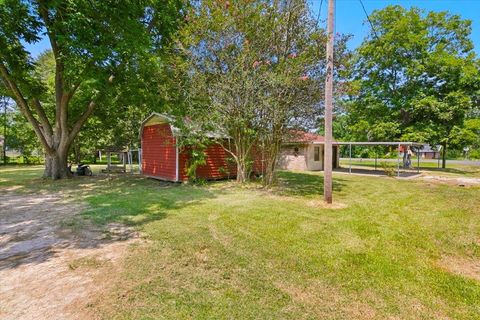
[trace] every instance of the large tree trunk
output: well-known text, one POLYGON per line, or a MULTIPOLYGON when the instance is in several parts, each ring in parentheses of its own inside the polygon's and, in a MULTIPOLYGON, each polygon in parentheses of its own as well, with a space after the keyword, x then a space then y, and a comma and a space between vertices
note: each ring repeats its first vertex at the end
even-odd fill
POLYGON ((67 135, 64 135, 53 133, 54 134, 48 137, 49 146, 50 150, 46 150, 44 174, 44 178, 50 178, 54 180, 67 178, 71 177, 71 173, 68 167, 68 162, 67 158, 71 143, 67 135))
POLYGON ((57 151, 53 154, 47 154, 46 157, 45 162, 44 177, 52 178, 54 180, 67 178, 71 176, 70 169, 69 171, 67 157, 67 152, 55 150, 57 151))
MULTIPOLYGON (((85 111, 79 115, 71 127, 68 125, 69 121, 69 104, 76 91, 82 82, 80 80, 72 86, 65 86, 64 69, 64 65, 56 39, 49 32, 49 36, 56 62, 55 69, 55 120, 49 118, 38 97, 32 97, 28 100, 22 92, 20 87, 4 63, 0 60, 0 73, 1 79, 6 88, 11 92, 21 112, 30 123, 45 151, 46 157, 44 176, 54 179, 60 179, 69 177, 70 173, 68 169, 67 156, 70 146, 87 120, 93 112, 95 107, 95 101, 92 99, 88 104, 85 111)), ((41 14, 48 15, 48 11, 42 10, 41 14)), ((111 76, 108 81, 113 81, 113 76, 111 76)))

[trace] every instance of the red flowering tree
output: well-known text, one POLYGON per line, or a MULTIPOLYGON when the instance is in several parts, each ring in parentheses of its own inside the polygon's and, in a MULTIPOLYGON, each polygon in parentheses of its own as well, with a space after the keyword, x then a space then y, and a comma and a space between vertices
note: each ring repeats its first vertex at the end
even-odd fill
MULTIPOLYGON (((262 154, 264 159, 264 184, 269 185, 274 182, 276 165, 281 144, 289 130, 294 127, 307 127, 315 124, 317 116, 321 115, 324 79, 324 64, 325 30, 318 26, 318 22, 310 13, 307 1, 302 0, 284 1, 222 1, 206 0, 191 8, 187 27, 183 29, 179 42, 181 51, 187 58, 183 71, 187 76, 189 84, 187 95, 191 112, 212 130, 221 131, 232 139, 224 147, 231 153, 237 164, 237 181, 243 182, 248 179, 252 163, 252 153, 262 154)), ((339 57, 343 56, 345 39, 339 41, 339 57)))

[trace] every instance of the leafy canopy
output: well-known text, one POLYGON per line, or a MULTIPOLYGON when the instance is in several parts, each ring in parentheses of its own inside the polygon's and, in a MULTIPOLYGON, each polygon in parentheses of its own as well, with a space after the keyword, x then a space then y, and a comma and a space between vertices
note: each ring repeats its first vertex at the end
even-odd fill
POLYGON ((470 35, 472 22, 446 12, 426 12, 417 8, 406 9, 400 6, 389 6, 384 9, 372 13, 371 18, 373 29, 357 51, 350 75, 352 83, 347 101, 348 120, 350 128, 357 139, 378 140, 404 139, 446 144, 451 137, 455 127, 462 126, 465 118, 472 108, 475 94, 479 87, 479 71, 470 35))

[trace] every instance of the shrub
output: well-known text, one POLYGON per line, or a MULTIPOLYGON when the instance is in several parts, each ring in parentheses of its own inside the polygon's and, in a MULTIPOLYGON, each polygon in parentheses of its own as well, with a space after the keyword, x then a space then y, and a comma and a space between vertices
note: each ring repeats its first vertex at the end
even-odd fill
POLYGON ((381 165, 386 175, 390 177, 394 177, 396 174, 395 168, 391 166, 386 162, 381 162, 381 165))
POLYGON ((469 155, 471 159, 480 160, 480 150, 471 150, 469 154, 469 155))

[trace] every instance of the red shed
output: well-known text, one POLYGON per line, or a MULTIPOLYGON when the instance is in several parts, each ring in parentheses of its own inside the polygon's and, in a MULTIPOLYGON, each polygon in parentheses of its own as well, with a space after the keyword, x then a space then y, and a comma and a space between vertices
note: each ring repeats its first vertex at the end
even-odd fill
MULTIPOLYGON (((142 173, 146 176, 168 181, 180 182, 188 179, 186 172, 189 158, 188 147, 179 147, 181 138, 179 129, 175 128, 171 117, 157 113, 153 113, 143 121, 140 131, 142 154, 141 159, 142 173)), ((206 164, 198 167, 196 172, 197 177, 211 180, 232 177, 236 175, 236 167, 234 163, 229 160, 230 155, 219 143, 212 143, 205 149, 206 157, 206 164)))

